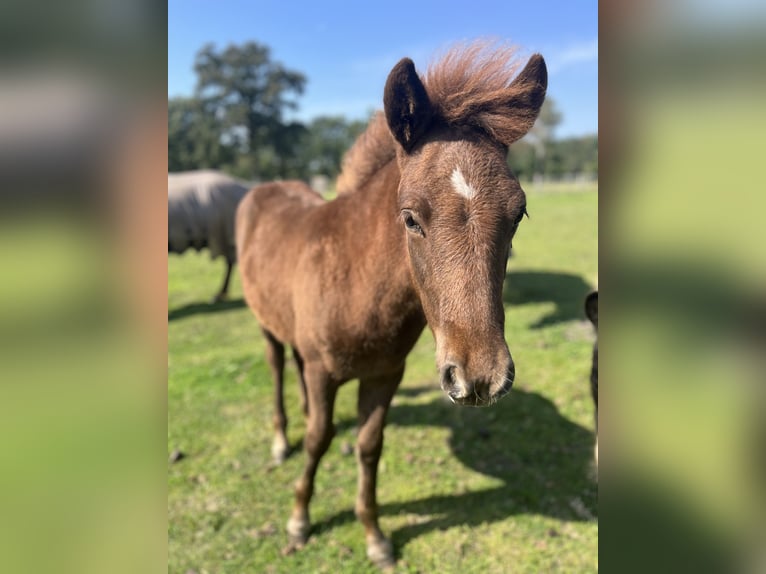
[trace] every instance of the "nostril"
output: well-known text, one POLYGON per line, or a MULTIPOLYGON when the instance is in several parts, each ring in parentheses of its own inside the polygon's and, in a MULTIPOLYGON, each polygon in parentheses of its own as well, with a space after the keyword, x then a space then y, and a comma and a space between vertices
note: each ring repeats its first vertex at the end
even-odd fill
POLYGON ((506 370, 505 376, 501 384, 497 386, 493 393, 495 400, 500 398, 506 395, 511 389, 513 385, 515 377, 515 368, 513 362, 510 362, 506 370))
POLYGON ((447 365, 442 368, 441 375, 441 384, 442 388, 446 391, 450 391, 454 388, 457 383, 455 369, 457 368, 453 365, 447 365))
POLYGON ((512 384, 515 378, 515 367, 513 362, 511 362, 508 367, 506 373, 506 380, 507 382, 512 384))

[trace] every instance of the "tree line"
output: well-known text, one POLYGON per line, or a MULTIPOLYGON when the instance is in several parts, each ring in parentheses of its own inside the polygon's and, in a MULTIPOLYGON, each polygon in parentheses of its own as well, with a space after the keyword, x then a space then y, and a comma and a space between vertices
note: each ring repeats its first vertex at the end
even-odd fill
MULTIPOLYGON (((333 178, 338 174, 343 155, 366 126, 367 120, 349 120, 342 116, 320 116, 307 123, 285 120, 285 112, 297 109, 299 98, 303 93, 307 80, 305 75, 273 60, 269 47, 252 41, 241 45, 231 45, 220 51, 210 44, 203 46, 195 57, 194 68, 197 80, 193 96, 168 98, 168 167, 170 172, 209 168, 218 169, 248 180, 268 180, 282 178, 310 179, 313 175, 324 175, 333 178)), ((532 131, 523 139, 512 146, 508 163, 520 179, 558 179, 579 175, 595 179, 598 168, 598 144, 597 135, 555 140, 554 132, 562 117, 550 97, 546 102, 532 131)))

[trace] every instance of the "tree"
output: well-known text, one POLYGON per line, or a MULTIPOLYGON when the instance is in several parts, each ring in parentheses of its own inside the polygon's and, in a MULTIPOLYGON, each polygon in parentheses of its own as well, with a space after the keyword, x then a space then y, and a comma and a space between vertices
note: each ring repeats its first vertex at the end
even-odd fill
POLYGON ((519 180, 531 181, 533 177, 536 163, 535 159, 536 151, 535 146, 524 138, 520 141, 514 143, 510 148, 508 159, 508 164, 511 170, 519 180))
POLYGON ((274 172, 270 177, 297 178, 306 178, 306 159, 301 153, 301 146, 308 133, 307 127, 297 121, 282 125, 275 131, 271 145, 275 153, 274 172))
POLYGON ((556 107, 555 101, 551 97, 547 97, 542 106, 538 117, 533 127, 529 132, 528 137, 530 141, 535 148, 535 163, 534 174, 546 174, 546 158, 549 154, 550 148, 553 141, 555 128, 559 125, 562 119, 562 114, 556 107))
POLYGON ((525 137, 511 146, 508 159, 508 165, 518 178, 524 180, 534 180, 537 175, 556 179, 573 177, 579 174, 597 176, 598 168, 598 135, 590 135, 574 137, 557 140, 554 136, 555 130, 562 120, 562 114, 557 108, 554 100, 548 98, 543 105, 535 125, 525 137))
POLYGON ((578 174, 596 175, 598 168, 598 139, 596 135, 588 135, 590 136, 572 137, 552 142, 550 155, 548 159, 546 175, 556 178, 578 174))
POLYGON ((349 121, 344 116, 321 116, 314 119, 308 126, 300 152, 305 159, 307 176, 320 174, 333 178, 339 173, 342 157, 366 127, 367 122, 356 120, 349 121))
MULTIPOLYGON (((219 53, 211 43, 203 47, 196 56, 194 68, 198 76, 196 95, 202 104, 206 114, 221 122, 224 137, 237 146, 241 153, 251 156, 250 165, 262 167, 264 158, 273 158, 265 161, 269 171, 280 171, 288 161, 287 155, 294 146, 298 130, 295 125, 287 126, 283 123, 284 111, 298 108, 293 96, 302 95, 306 80, 303 74, 285 68, 281 63, 272 61, 269 47, 250 41, 240 46, 231 45, 219 53)), ((252 173, 248 177, 270 175, 252 173)))
POLYGON ((216 118, 206 113, 201 102, 195 98, 173 98, 168 100, 168 171, 181 171, 205 168, 215 168, 232 161, 235 154, 234 146, 225 144, 222 138, 222 126, 216 118))

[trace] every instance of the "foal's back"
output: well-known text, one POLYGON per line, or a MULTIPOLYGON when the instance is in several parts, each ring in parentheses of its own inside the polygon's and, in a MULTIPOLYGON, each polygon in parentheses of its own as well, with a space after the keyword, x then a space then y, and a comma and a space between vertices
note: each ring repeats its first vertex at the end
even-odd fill
POLYGON ((321 196, 301 181, 286 181, 260 185, 253 188, 241 202, 237 211, 236 224, 236 239, 245 299, 256 314, 263 326, 284 342, 292 343, 292 333, 294 321, 291 290, 287 287, 292 284, 308 231, 305 224, 310 214, 316 207, 325 203, 321 196))

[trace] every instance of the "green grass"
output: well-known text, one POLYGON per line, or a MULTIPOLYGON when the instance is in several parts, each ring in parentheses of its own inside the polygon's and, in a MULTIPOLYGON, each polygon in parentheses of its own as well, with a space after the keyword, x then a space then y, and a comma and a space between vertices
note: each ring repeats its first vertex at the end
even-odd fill
MULTIPOLYGON (((531 219, 523 222, 515 240, 506 283, 506 338, 516 363, 517 377, 512 394, 488 409, 460 408, 449 403, 437 385, 433 338, 427 329, 410 356, 404 380, 389 414, 378 488, 382 529, 391 536, 398 559, 397 572, 445 573, 544 572, 595 572, 598 568, 597 488, 592 462, 593 410, 588 387, 592 333, 582 316, 583 298, 597 279, 597 192, 594 186, 580 193, 559 193, 549 187, 542 194, 528 188, 531 219)), ((286 543, 285 525, 292 503, 292 486, 305 460, 300 450, 279 467, 270 466, 272 386, 264 358, 262 337, 251 313, 242 303, 239 277, 232 282, 231 303, 207 306, 223 275, 223 262, 211 262, 206 253, 169 256, 168 453, 179 448, 187 457, 168 467, 169 572, 376 572, 366 559, 363 530, 353 516, 357 463, 340 446, 354 443, 356 381, 341 388, 336 408, 337 436, 319 468, 311 509, 312 533, 308 546, 285 557, 279 551, 286 543)), ((294 365, 288 364, 286 394, 291 444, 299 445, 305 426, 300 413, 294 365)))

